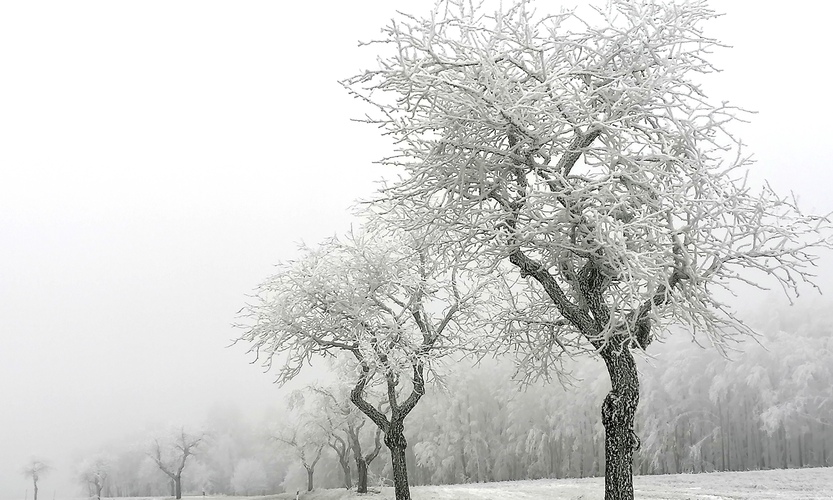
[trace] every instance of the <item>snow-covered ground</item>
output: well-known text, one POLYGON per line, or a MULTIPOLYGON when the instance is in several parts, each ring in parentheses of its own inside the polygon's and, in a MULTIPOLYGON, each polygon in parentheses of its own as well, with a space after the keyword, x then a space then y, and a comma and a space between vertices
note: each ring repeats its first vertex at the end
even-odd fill
MULTIPOLYGON (((637 476, 634 480, 636 499, 679 500, 833 500, 833 468, 802 469, 651 476, 637 476)), ((604 500, 603 478, 581 479, 542 480, 439 486, 419 486, 410 488, 414 500, 604 500)), ((322 490, 302 494, 300 498, 304 500, 341 500, 361 498, 367 500, 394 500, 393 488, 383 488, 381 493, 361 495, 343 490, 322 490)), ((294 493, 269 498, 284 500, 294 498, 294 493)))

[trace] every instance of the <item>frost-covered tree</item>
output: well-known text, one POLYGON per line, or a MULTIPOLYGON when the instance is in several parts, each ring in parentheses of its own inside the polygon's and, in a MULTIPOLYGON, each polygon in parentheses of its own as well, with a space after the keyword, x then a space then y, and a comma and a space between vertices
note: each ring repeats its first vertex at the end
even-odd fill
POLYGON ((83 462, 79 466, 79 479, 89 490, 90 496, 100 500, 103 489, 111 468, 110 459, 100 456, 83 462))
POLYGON ((357 360, 357 368, 352 374, 351 401, 383 431, 385 445, 390 449, 396 498, 400 500, 410 498, 406 465, 404 421, 425 392, 426 370, 433 360, 458 348, 460 337, 477 318, 476 300, 486 286, 476 272, 464 267, 451 267, 436 254, 426 231, 403 232, 375 228, 349 235, 342 240, 330 239, 316 248, 302 248, 300 259, 280 265, 278 272, 261 285, 257 303, 248 307, 249 324, 240 340, 252 343, 252 351, 263 357, 268 367, 274 361, 282 363, 277 382, 282 383, 294 377, 314 356, 347 352, 357 360), (368 387, 379 381, 387 398, 384 412, 369 402, 366 397, 368 387))
POLYGON ((521 346, 529 346, 529 370, 551 368, 565 353, 592 352, 604 361, 612 386, 601 407, 605 435, 605 498, 633 499, 632 460, 639 443, 633 427, 639 397, 639 381, 633 351, 645 349, 669 322, 683 323, 720 346, 727 336, 748 333, 716 292, 734 285, 772 282, 789 293, 813 277, 807 270, 816 259, 813 248, 828 245, 829 223, 823 218, 802 215, 792 200, 778 195, 767 185, 757 190, 746 184, 747 158, 727 127, 743 112, 727 104, 712 104, 698 84, 713 69, 708 56, 720 43, 703 35, 702 25, 716 15, 703 1, 661 2, 614 0, 601 8, 537 15, 530 1, 521 0, 495 11, 463 0, 440 0, 426 18, 403 15, 383 29, 378 67, 343 82, 350 92, 375 109, 366 119, 394 139, 398 152, 382 162, 404 168, 407 176, 382 192, 386 204, 404 201, 423 207, 424 217, 400 221, 406 227, 443 224, 488 267, 497 268, 497 261, 508 262, 529 286, 517 293, 506 334, 521 346))
POLYGON ((177 499, 182 498, 182 475, 189 457, 193 456, 198 446, 204 440, 202 435, 191 435, 185 432, 184 428, 180 428, 166 442, 160 443, 159 439, 154 439, 151 449, 148 455, 162 472, 171 479, 171 493, 177 499))
POLYGON ((33 481, 33 500, 37 500, 38 494, 38 481, 51 470, 51 466, 43 460, 38 458, 33 457, 25 465, 22 470, 23 475, 33 481))

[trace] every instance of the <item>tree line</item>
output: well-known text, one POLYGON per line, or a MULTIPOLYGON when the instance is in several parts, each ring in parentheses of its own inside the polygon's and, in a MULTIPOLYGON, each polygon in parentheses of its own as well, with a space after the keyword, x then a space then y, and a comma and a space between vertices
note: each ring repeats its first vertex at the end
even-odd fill
MULTIPOLYGON (((636 474, 659 474, 833 466, 833 378, 830 306, 820 300, 798 307, 762 307, 755 317, 761 343, 749 339, 726 356, 715 349, 701 347, 682 334, 671 335, 656 344, 653 356, 638 359, 644 383, 634 426, 641 442, 633 460, 636 474)), ((405 433, 410 444, 406 454, 408 475, 416 485, 595 476, 604 475, 603 432, 597 403, 609 390, 609 382, 592 358, 575 360, 564 367, 570 374, 563 387, 539 381, 521 385, 516 378, 523 371, 509 358, 484 358, 478 363, 450 358, 438 368, 421 403, 410 415, 405 433)), ((217 409, 210 415, 181 477, 182 491, 192 494, 258 495, 318 487, 365 489, 393 482, 392 468, 377 429, 350 400, 351 386, 342 380, 356 366, 344 358, 329 365, 339 376, 335 382, 307 386, 285 396, 285 410, 257 424, 246 421, 237 409, 217 409)), ((182 437, 181 429, 165 438, 146 439, 114 446, 82 459, 77 475, 91 497, 171 495, 171 477, 156 465, 157 450, 161 456, 182 437)), ((42 475, 49 467, 37 459, 28 469, 42 475)), ((383 394, 370 395, 383 409, 383 394)))
MULTIPOLYGON (((639 474, 688 473, 833 466, 833 370, 828 361, 833 353, 830 334, 833 323, 827 303, 818 301, 800 308, 769 308, 760 312, 760 343, 749 339, 726 357, 716 350, 699 346, 683 335, 672 335, 656 346, 652 357, 638 360, 644 383, 634 427, 641 441, 634 458, 634 471, 639 474)), ((609 383, 591 360, 571 365, 572 384, 560 389, 539 382, 520 389, 509 381, 517 369, 512 363, 491 361, 472 371, 462 371, 450 378, 446 390, 434 392, 415 413, 413 422, 414 462, 413 476, 416 484, 428 484, 594 476, 604 475, 603 429, 596 405, 609 389, 609 383)))

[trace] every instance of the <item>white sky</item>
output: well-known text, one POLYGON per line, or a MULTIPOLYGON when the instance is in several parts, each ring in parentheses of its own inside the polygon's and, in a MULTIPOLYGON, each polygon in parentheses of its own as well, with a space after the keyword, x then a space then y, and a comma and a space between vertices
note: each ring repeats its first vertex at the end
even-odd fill
MULTIPOLYGON (((294 256, 297 240, 312 242, 347 229, 351 219, 346 210, 355 198, 369 195, 384 169, 370 164, 389 150, 373 127, 349 122, 364 110, 336 82, 373 62, 373 52, 356 48, 356 40, 373 38, 397 9, 422 14, 434 3, 430 0, 379 0, 358 2, 33 1, 0 3, 0 401, 0 500, 22 498, 27 487, 19 469, 31 454, 50 459, 58 470, 41 482, 42 494, 65 496, 71 452, 136 432, 154 422, 197 425, 216 402, 228 402, 256 412, 277 402, 281 394, 259 368, 248 365, 242 348, 223 348, 237 333, 231 325, 247 294, 270 273, 272 264, 294 256)), ((759 111, 751 124, 738 129, 760 162, 757 169, 781 191, 796 190, 808 211, 831 212, 829 147, 833 106, 828 95, 831 4, 801 0, 778 6, 773 2, 725 0, 711 3, 728 15, 713 23, 709 33, 734 46, 713 59, 725 70, 707 88, 711 96, 759 111)), ((558 2, 540 0, 539 9, 558 2)))

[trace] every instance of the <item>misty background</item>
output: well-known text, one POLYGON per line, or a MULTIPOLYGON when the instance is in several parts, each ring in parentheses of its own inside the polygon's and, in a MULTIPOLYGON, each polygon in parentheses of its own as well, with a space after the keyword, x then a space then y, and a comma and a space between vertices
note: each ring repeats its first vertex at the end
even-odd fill
MULTIPOLYGON (((348 210, 357 198, 370 196, 379 177, 398 174, 372 164, 391 149, 372 127, 351 122, 363 109, 336 83, 373 61, 373 51, 357 49, 356 41, 372 39, 397 10, 422 14, 432 2, 413 0, 350 2, 5 2, 0 5, 0 362, 0 500, 22 499, 31 486, 20 471, 29 456, 43 457, 56 469, 39 484, 43 498, 74 496, 80 492, 73 470, 78 454, 119 439, 169 425, 198 428, 216 408, 237 408, 250 419, 266 418, 287 393, 245 355, 245 346, 226 347, 240 333, 231 326, 246 297, 278 261, 293 258, 299 241, 313 242, 346 230, 353 219, 348 210)), ((824 214, 833 210, 828 146, 833 110, 827 91, 830 6, 807 0, 791 1, 788 7, 732 0, 711 3, 726 15, 707 26, 707 33, 734 47, 715 54, 713 61, 724 72, 710 77, 704 87, 708 95, 759 112, 736 130, 757 160, 752 179, 769 179, 779 193, 795 191, 805 211, 824 214)), ((826 255, 819 272, 824 290, 833 290, 832 257, 826 255)), ((737 305, 747 307, 766 295, 744 292, 737 305)))

